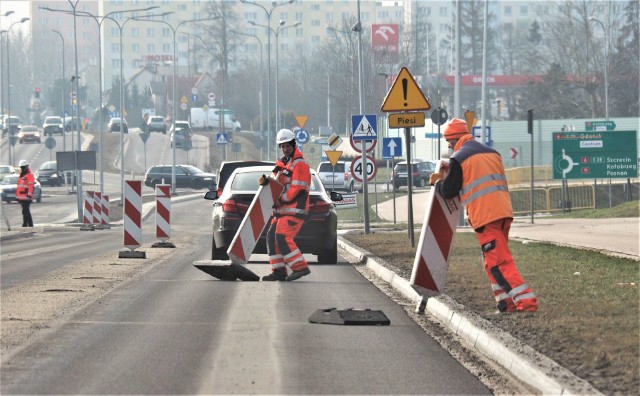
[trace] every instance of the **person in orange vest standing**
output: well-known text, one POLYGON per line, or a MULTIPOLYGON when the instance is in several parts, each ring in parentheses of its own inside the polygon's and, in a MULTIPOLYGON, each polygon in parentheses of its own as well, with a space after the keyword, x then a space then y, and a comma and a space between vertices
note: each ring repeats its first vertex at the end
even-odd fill
POLYGON ((489 278, 499 312, 536 311, 538 307, 537 297, 521 276, 517 268, 508 246, 508 236, 513 217, 513 210, 506 177, 501 157, 497 151, 475 140, 468 131, 467 122, 453 117, 445 129, 444 138, 453 152, 449 162, 447 175, 444 179, 441 173, 433 173, 429 181, 443 197, 449 199, 459 195, 461 200, 467 211, 469 222, 475 231, 482 250, 484 268, 489 278))
POLYGON ((23 221, 22 227, 33 227, 33 222, 30 210, 30 205, 33 198, 35 180, 35 176, 30 170, 28 162, 24 159, 19 162, 19 164, 21 171, 17 185, 16 194, 16 198, 21 205, 22 209, 23 221))
MULTIPOLYGON (((276 166, 273 172, 279 182, 285 186, 283 192, 274 205, 273 216, 267 235, 267 251, 272 271, 271 274, 262 277, 262 281, 292 281, 309 274, 310 270, 304 256, 293 239, 299 232, 309 211, 309 191, 311 180, 310 169, 301 152, 297 147, 294 133, 288 129, 282 129, 277 133, 276 142, 284 155, 276 161, 276 166), (287 276, 287 266, 291 267, 292 273, 287 276)), ((262 175, 259 181, 260 185, 268 185, 269 179, 266 175, 262 175)))

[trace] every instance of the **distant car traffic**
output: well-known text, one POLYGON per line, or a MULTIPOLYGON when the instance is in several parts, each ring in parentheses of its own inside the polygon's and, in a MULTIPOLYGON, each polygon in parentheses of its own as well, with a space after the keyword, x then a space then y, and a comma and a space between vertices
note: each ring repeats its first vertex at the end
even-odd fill
MULTIPOLYGON (((184 188, 201 189, 205 187, 209 188, 216 185, 216 175, 208 173, 194 166, 190 165, 181 164, 175 166, 176 184, 176 188, 184 188)), ((156 165, 148 169, 145 175, 145 185, 149 187, 155 188, 156 184, 171 184, 172 180, 172 165, 156 165)))
POLYGON ((191 148, 192 138, 193 133, 191 128, 189 122, 185 121, 176 121, 172 126, 170 130, 170 136, 171 148, 175 144, 176 147, 183 148, 191 148))
POLYGON ((146 126, 146 130, 148 133, 153 132, 161 132, 166 135, 167 131, 167 126, 165 120, 163 116, 151 116, 147 119, 146 126))
POLYGON ((64 122, 62 117, 54 116, 50 116, 45 118, 43 125, 43 132, 45 136, 53 136, 53 134, 57 134, 64 135, 65 129, 64 122))
POLYGON ((11 175, 16 174, 15 168, 13 166, 9 165, 0 165, 0 181, 2 181, 7 175, 11 175))
POLYGON ((2 136, 4 136, 10 131, 11 131, 10 135, 17 135, 22 126, 22 122, 20 118, 16 116, 4 116, 2 120, 2 136))
MULTIPOLYGON (((18 174, 13 174, 5 177, 0 184, 0 188, 1 192, 0 195, 3 202, 9 203, 12 201, 16 201, 16 193, 19 176, 18 174)), ((36 180, 34 187, 33 195, 33 199, 37 202, 41 202, 42 198, 42 191, 40 183, 36 180)))
MULTIPOLYGON (((254 166, 240 167, 234 170, 224 185, 220 194, 212 189, 205 194, 205 199, 214 200, 212 215, 213 234, 212 239, 212 260, 223 260, 228 258, 227 251, 259 187, 258 180, 262 174, 271 174, 275 164, 267 166, 254 166)), ((343 199, 340 193, 333 192, 328 196, 322 183, 319 179, 315 170, 311 170, 310 203, 309 214, 295 240, 302 252, 317 255, 318 262, 324 264, 333 264, 337 262, 337 215, 333 201, 339 201, 343 199)), ((266 227, 253 252, 260 254, 266 254, 266 227)))
POLYGON ((118 117, 113 117, 115 118, 111 118, 107 125, 107 129, 109 133, 116 132, 121 132, 121 124, 123 124, 123 129, 125 134, 128 134, 128 124, 126 120, 127 119, 122 119, 118 117))
POLYGON ((26 125, 28 126, 23 126, 18 134, 18 141, 22 144, 28 142, 41 143, 40 131, 37 126, 31 125, 26 125))

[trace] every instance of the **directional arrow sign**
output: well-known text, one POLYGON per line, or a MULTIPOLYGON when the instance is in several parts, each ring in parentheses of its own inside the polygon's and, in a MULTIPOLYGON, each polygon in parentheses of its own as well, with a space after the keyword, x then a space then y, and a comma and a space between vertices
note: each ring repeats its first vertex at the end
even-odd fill
POLYGON ((588 131, 611 131, 615 130, 616 125, 614 121, 586 121, 585 124, 585 130, 588 131))
POLYGON ((382 158, 390 158, 402 156, 402 143, 401 138, 397 137, 390 138, 383 138, 383 147, 382 158))
POLYGON ((511 152, 511 159, 516 159, 519 153, 519 152, 516 148, 512 147, 510 148, 511 152))

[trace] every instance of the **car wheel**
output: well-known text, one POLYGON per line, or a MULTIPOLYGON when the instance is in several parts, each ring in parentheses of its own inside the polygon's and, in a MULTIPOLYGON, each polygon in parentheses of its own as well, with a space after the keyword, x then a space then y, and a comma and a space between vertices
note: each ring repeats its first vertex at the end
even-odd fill
POLYGON ((158 180, 152 180, 150 183, 150 187, 155 190, 156 185, 160 183, 158 180))
POLYGON ((427 180, 425 178, 421 178, 419 182, 419 187, 422 187, 423 188, 427 186, 427 180))
POLYGON ((42 194, 41 194, 36 198, 36 202, 38 203, 41 203, 42 199, 42 194))
POLYGON ((226 260, 229 258, 226 252, 226 249, 222 248, 217 248, 215 243, 215 239, 212 235, 212 257, 211 255, 212 260, 226 260))
POLYGON ((332 248, 331 249, 322 251, 318 253, 318 262, 321 264, 336 264, 337 262, 337 241, 335 241, 332 248))
POLYGON ((199 190, 203 188, 203 184, 201 180, 200 180, 197 179, 192 181, 191 185, 193 189, 199 190))

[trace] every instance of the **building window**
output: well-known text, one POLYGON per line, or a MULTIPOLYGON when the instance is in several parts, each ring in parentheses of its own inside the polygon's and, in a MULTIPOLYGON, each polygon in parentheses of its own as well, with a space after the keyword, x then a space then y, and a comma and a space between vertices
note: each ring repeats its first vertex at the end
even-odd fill
POLYGON ((164 27, 163 29, 162 27, 162 36, 165 37, 172 37, 172 31, 168 27, 164 27))
POLYGON ((148 27, 147 30, 147 37, 154 37, 154 33, 155 29, 151 27, 148 27))
POLYGON ((171 49, 172 45, 170 44, 163 44, 162 49, 163 47, 163 53, 170 53, 171 51, 171 49))
POLYGON ((318 4, 312 4, 312 7, 311 7, 313 11, 319 11, 320 9, 320 5, 318 4))
POLYGON ((504 9, 504 15, 511 16, 512 12, 512 10, 511 6, 505 6, 504 9))
POLYGON ((439 7, 439 16, 442 17, 446 17, 448 14, 448 8, 446 7, 439 7))
POLYGON ((178 3, 178 10, 181 11, 186 11, 187 9, 187 5, 184 3, 178 3))
POLYGON ((303 13, 301 12, 296 12, 295 15, 295 21, 299 21, 302 22, 303 20, 303 13))
POLYGON ((135 27, 131 29, 131 33, 132 37, 139 37, 139 28, 135 27))
POLYGON ((320 20, 312 20, 311 23, 312 26, 320 26, 320 20))
POLYGON ((304 29, 299 27, 295 29, 295 36, 299 38, 303 38, 304 36, 304 29))
POLYGON ((520 8, 520 14, 524 16, 528 14, 528 7, 526 5, 522 5, 520 8))
POLYGON ((140 51, 140 45, 138 43, 134 43, 131 45, 131 49, 133 53, 139 53, 140 51))
POLYGON ((334 16, 333 12, 327 12, 326 15, 326 20, 328 21, 332 21, 334 20, 334 16))
POLYGON ((147 52, 151 53, 155 53, 155 44, 153 43, 148 43, 147 46, 147 52))

